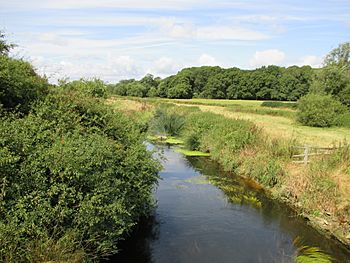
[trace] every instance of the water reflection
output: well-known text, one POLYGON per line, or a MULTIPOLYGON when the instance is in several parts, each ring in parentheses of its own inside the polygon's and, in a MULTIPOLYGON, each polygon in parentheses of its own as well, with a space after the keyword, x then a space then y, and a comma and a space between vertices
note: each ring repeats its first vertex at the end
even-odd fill
POLYGON ((164 170, 161 174, 162 179, 155 194, 158 204, 154 215, 147 220, 142 221, 129 241, 123 244, 123 251, 113 258, 110 262, 143 262, 147 263, 186 262, 196 263, 215 262, 291 262, 296 250, 292 240, 299 236, 303 239, 305 245, 317 246, 329 253, 340 262, 350 262, 349 253, 335 242, 325 239, 312 229, 302 220, 286 207, 266 197, 263 191, 231 174, 225 172, 215 163, 206 158, 187 158, 167 148, 161 148, 164 152, 164 170))

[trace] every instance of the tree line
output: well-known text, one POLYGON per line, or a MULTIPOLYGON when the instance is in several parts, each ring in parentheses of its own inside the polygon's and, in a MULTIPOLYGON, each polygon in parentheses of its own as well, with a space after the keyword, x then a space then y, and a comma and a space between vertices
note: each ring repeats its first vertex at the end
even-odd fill
POLYGON ((109 90, 114 94, 125 96, 150 97, 155 97, 185 99, 196 98, 223 99, 248 99, 271 100, 286 100, 291 101, 296 100, 308 93, 310 88, 315 71, 309 66, 297 67, 299 66, 292 66, 287 68, 271 65, 253 70, 242 70, 238 68, 231 68, 227 69, 207 66, 187 68, 182 70, 176 74, 163 79, 158 78, 148 74, 139 81, 133 79, 127 80, 123 80, 114 85, 109 85, 109 90))
POLYGON ((158 77, 148 74, 140 80, 131 79, 123 80, 116 84, 111 84, 107 86, 111 93, 122 96, 149 97, 154 97, 184 99, 198 98, 219 99, 245 99, 262 100, 295 101, 310 93, 329 95, 338 100, 346 106, 350 106, 350 68, 349 64, 350 42, 339 44, 339 46, 326 55, 322 68, 316 69, 307 66, 297 67, 299 66, 281 67, 273 65, 263 67, 253 70, 243 70, 235 67, 226 69, 217 66, 213 67, 209 66, 186 68, 180 71, 176 74, 162 79, 158 77))

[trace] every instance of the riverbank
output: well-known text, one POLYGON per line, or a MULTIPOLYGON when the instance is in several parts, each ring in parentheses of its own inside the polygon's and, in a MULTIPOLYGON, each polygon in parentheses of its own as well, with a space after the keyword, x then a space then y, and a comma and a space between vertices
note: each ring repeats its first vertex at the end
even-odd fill
MULTIPOLYGON (((167 105, 168 111, 184 117, 187 124, 181 133, 186 146, 191 150, 200 150, 204 152, 210 152, 212 159, 217 161, 223 166, 225 170, 232 171, 239 175, 255 180, 270 191, 272 197, 287 204, 298 212, 301 216, 308 219, 310 224, 325 235, 338 240, 349 248, 350 244, 350 182, 349 178, 350 154, 349 146, 345 145, 331 154, 313 158, 309 165, 293 164, 292 155, 297 153, 293 146, 302 145, 297 139, 274 136, 270 136, 265 130, 250 121, 237 119, 209 112, 204 112, 193 106, 173 106, 167 105)), ((152 105, 149 109, 154 110, 156 106, 152 105)))

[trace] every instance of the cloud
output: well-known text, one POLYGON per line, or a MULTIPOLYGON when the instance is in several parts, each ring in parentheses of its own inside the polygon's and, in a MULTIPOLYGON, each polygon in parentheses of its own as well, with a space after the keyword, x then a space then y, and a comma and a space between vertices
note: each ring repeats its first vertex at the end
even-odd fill
POLYGON ((162 57, 154 61, 154 62, 151 69, 149 70, 152 74, 159 75, 163 76, 166 75, 174 74, 181 69, 182 65, 174 60, 173 58, 167 57, 162 57))
MULTIPOLYGON (((30 0, 26 1, 18 0, 13 0, 2 3, 3 8, 37 9, 70 9, 93 8, 102 8, 147 9, 180 10, 202 7, 208 7, 227 6, 227 0, 221 0, 214 2, 207 0, 146 0, 148 1, 140 0, 74 0, 76 1, 68 0, 52 0, 48 1, 36 0, 30 0)), ((235 1, 233 4, 231 0, 230 6, 248 7, 245 1, 235 1)), ((251 2, 248 6, 252 6, 251 2)))
POLYGON ((197 28, 191 23, 189 22, 177 22, 175 18, 170 18, 164 17, 160 19, 159 23, 161 32, 166 35, 173 38, 194 38, 196 35, 197 28))
POLYGON ((223 26, 210 26, 206 27, 202 27, 198 29, 197 34, 197 35, 199 39, 208 40, 243 40, 248 41, 257 40, 261 40, 269 38, 269 36, 263 33, 245 28, 236 26, 235 27, 223 26))
POLYGON ((322 60, 324 60, 320 57, 311 55, 309 55, 300 59, 300 62, 296 64, 300 66, 307 65, 308 65, 314 68, 318 68, 322 66, 322 60))
POLYGON ((202 54, 199 58, 197 63, 201 66, 214 66, 218 65, 218 63, 214 57, 207 54, 202 54))
POLYGON ((176 19, 167 18, 163 18, 162 21, 161 32, 170 37, 174 38, 193 39, 201 41, 210 40, 231 40, 248 41, 261 40, 269 38, 267 34, 239 26, 224 26, 220 25, 210 26, 206 26, 196 25, 192 23, 188 22, 183 22, 179 23, 174 20, 176 19))
POLYGON ((253 57, 250 61, 250 66, 255 68, 260 67, 264 65, 280 65, 284 63, 285 61, 285 57, 286 57, 285 53, 277 49, 267 49, 269 50, 260 51, 256 51, 253 57))
POLYGON ((55 83, 57 79, 69 77, 70 79, 91 78, 95 77, 100 78, 106 81, 114 81, 129 78, 139 78, 144 75, 144 70, 140 67, 139 67, 137 62, 129 56, 120 56, 118 57, 110 56, 102 58, 103 62, 99 63, 87 60, 89 62, 83 63, 84 57, 79 60, 59 60, 61 61, 46 60, 42 57, 31 57, 31 61, 39 74, 47 76, 51 82, 55 83))

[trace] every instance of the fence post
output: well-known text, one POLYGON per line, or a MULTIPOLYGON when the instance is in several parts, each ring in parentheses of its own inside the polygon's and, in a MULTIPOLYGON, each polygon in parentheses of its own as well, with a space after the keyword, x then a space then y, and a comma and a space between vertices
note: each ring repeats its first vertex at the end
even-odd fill
POLYGON ((308 157, 309 149, 307 145, 305 143, 304 148, 304 165, 307 165, 308 163, 308 157))

